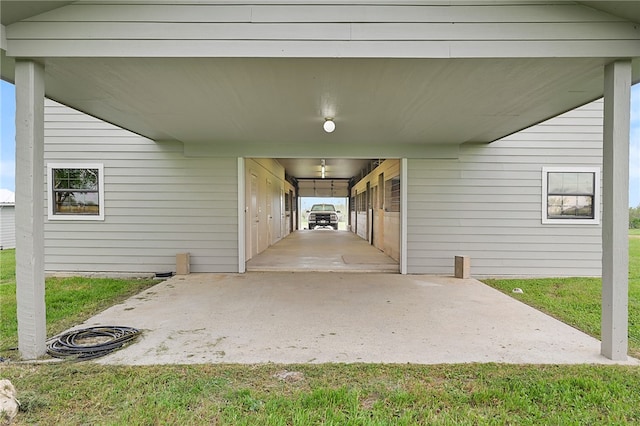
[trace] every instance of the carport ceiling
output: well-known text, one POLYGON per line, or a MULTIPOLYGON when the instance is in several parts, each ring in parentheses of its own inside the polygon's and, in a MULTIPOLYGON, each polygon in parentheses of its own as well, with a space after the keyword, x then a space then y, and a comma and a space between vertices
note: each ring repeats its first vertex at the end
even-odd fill
POLYGON ((255 58, 54 58, 46 60, 46 93, 53 99, 158 141, 175 140, 188 144, 216 144, 234 147, 251 145, 313 147, 329 144, 357 145, 362 148, 362 157, 376 157, 366 152, 377 145, 458 144, 469 142, 489 142, 601 96, 604 59, 341 59, 255 58), (334 117, 336 131, 330 135, 321 130, 324 117, 334 117))

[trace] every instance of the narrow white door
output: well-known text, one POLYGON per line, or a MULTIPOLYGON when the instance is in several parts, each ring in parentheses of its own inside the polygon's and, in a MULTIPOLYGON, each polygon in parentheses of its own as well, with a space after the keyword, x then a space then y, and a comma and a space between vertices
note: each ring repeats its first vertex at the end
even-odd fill
POLYGON ((259 220, 258 203, 258 187, 257 176, 252 173, 250 180, 250 210, 249 215, 251 223, 250 224, 250 251, 251 257, 257 255, 258 251, 259 220))

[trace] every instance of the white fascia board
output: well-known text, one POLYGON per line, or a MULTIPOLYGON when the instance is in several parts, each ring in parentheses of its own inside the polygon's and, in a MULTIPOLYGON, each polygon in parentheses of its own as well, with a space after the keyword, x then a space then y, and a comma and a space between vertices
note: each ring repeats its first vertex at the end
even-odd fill
POLYGON ((145 57, 189 58, 194 57, 222 58, 233 57, 308 58, 412 58, 416 59, 509 58, 545 58, 552 57, 575 58, 640 58, 640 43, 636 40, 625 40, 549 41, 545 40, 521 41, 484 41, 480 40, 462 41, 441 41, 427 40, 415 41, 393 40, 336 41, 296 40, 137 40, 134 44, 129 40, 18 40, 9 38, 7 42, 7 54, 13 57, 145 57))

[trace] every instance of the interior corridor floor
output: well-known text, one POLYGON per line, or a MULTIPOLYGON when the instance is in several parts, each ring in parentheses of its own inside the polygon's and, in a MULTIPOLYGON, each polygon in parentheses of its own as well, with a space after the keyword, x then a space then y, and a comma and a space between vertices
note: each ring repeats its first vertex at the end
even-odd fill
POLYGON ((335 231, 331 229, 316 229, 314 230, 301 230, 293 232, 261 253, 255 256, 246 263, 246 271, 321 271, 344 272, 374 272, 399 273, 399 263, 350 231, 335 231))

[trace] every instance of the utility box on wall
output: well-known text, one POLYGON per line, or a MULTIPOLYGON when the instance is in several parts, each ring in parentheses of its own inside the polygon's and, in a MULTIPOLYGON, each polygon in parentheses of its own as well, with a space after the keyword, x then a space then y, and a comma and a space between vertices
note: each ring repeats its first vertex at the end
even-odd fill
POLYGON ((185 275, 190 274, 190 253, 180 253, 176 255, 176 275, 185 275))

